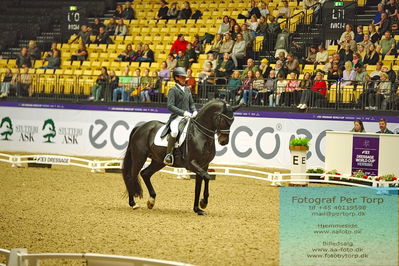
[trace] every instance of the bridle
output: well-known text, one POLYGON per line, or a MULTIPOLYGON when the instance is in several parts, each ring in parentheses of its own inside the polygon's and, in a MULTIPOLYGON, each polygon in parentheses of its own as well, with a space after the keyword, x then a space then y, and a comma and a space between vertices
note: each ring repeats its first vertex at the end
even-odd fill
POLYGON ((230 117, 220 112, 218 112, 216 118, 218 120, 216 129, 214 130, 212 130, 202 125, 195 119, 191 119, 191 120, 201 133, 212 139, 216 138, 214 137, 215 133, 218 135, 222 134, 226 135, 230 133, 230 129, 223 129, 219 128, 221 127, 222 118, 225 121, 229 121, 229 124, 231 124, 230 120, 231 121, 233 121, 234 117, 230 117))

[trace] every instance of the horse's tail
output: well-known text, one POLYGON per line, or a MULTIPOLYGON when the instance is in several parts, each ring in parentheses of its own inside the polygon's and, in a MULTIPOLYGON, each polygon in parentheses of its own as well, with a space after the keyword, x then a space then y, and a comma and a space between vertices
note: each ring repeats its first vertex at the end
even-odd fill
POLYGON ((129 194, 135 197, 139 197, 142 198, 143 194, 143 192, 140 181, 138 177, 138 173, 134 174, 132 172, 133 157, 132 156, 132 137, 138 128, 139 127, 134 127, 129 137, 129 141, 125 156, 123 162, 122 172, 125 184, 129 194))

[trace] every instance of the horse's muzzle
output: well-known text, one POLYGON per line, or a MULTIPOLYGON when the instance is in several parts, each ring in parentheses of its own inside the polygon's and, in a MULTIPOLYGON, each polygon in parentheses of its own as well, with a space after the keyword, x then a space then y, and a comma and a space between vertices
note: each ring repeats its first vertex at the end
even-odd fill
POLYGON ((229 142, 229 135, 221 134, 218 137, 218 141, 220 145, 224 146, 228 144, 229 142))

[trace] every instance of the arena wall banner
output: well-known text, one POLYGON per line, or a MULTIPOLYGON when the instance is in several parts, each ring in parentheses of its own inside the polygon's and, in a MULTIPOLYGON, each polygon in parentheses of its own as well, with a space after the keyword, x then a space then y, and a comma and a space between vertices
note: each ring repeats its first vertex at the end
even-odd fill
MULTIPOLYGON (((123 158, 129 135, 134 126, 152 120, 168 121, 169 112, 166 108, 93 105, 60 104, 19 103, 13 102, 0 102, 0 152, 21 152, 103 157, 123 158)), ((380 116, 297 113, 264 112, 252 111, 237 111, 231 130, 230 142, 226 147, 217 146, 217 155, 213 162, 221 164, 246 165, 265 167, 290 168, 289 139, 295 136, 305 136, 311 139, 311 146, 308 155, 308 167, 324 166, 325 156, 324 150, 325 142, 325 132, 329 130, 350 131, 353 126, 353 120, 361 118, 367 132, 377 132, 380 116)), ((389 129, 399 132, 399 117, 388 116, 387 120, 389 129)), ((343 142, 336 145, 345 145, 343 142)))

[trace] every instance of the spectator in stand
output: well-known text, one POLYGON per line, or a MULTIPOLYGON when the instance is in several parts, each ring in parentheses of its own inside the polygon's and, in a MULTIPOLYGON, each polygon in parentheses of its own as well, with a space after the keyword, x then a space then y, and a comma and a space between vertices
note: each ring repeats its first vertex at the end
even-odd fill
POLYGON ((215 80, 215 72, 213 71, 213 67, 212 62, 207 62, 202 71, 198 74, 199 84, 199 92, 200 98, 204 99, 208 99, 209 97, 209 92, 211 92, 214 90, 215 80))
POLYGON ((167 60, 166 59, 167 67, 170 71, 173 71, 176 67, 177 63, 177 59, 172 55, 174 54, 169 54, 167 60))
POLYGON ((384 56, 386 55, 390 55, 395 53, 395 45, 396 47, 395 41, 390 32, 391 31, 388 31, 384 33, 385 38, 380 41, 381 50, 381 54, 384 56))
POLYGON ((242 81, 241 80, 239 71, 234 71, 230 79, 228 80, 226 88, 227 94, 226 92, 225 97, 226 101, 230 101, 234 102, 235 101, 235 97, 237 94, 242 85, 242 81))
POLYGON ((345 69, 342 74, 342 79, 341 86, 344 87, 342 86, 350 85, 354 79, 356 74, 351 61, 347 61, 346 63, 345 61, 345 69))
POLYGON ((175 2, 173 2, 167 13, 167 18, 170 19, 177 19, 179 14, 179 10, 177 6, 177 3, 175 2))
POLYGON ((144 44, 143 47, 143 52, 141 56, 139 57, 138 57, 136 61, 141 62, 154 62, 154 52, 150 49, 149 44, 144 44))
POLYGON ((286 72, 284 68, 283 63, 281 60, 277 60, 276 64, 275 65, 274 70, 276 74, 277 78, 279 75, 283 75, 283 78, 285 78, 286 74, 286 72))
POLYGON ((113 15, 114 18, 122 18, 123 16, 123 9, 122 5, 117 5, 115 11, 113 15))
POLYGON ((110 18, 108 24, 107 24, 105 29, 108 34, 110 35, 114 35, 116 27, 117 27, 117 24, 115 18, 110 18))
POLYGON ((56 69, 60 68, 61 62, 60 55, 59 57, 59 52, 60 51, 56 50, 52 53, 52 55, 51 57, 47 57, 43 60, 43 64, 46 61, 49 63, 45 66, 39 67, 42 69, 56 69))
POLYGON ((118 24, 115 29, 115 34, 113 35, 120 36, 126 36, 128 33, 128 29, 127 25, 125 25, 123 20, 122 18, 118 20, 118 24))
POLYGON ((252 105, 252 99, 255 98, 255 103, 259 102, 258 101, 257 96, 258 98, 258 92, 263 90, 265 85, 265 82, 261 72, 259 70, 255 72, 255 78, 253 82, 252 91, 252 95, 250 92, 249 97, 249 101, 252 105))
POLYGON ((218 34, 222 34, 222 35, 229 32, 229 25, 230 27, 229 22, 230 20, 228 16, 224 16, 221 25, 220 25, 218 30, 218 34))
POLYGON ((150 71, 147 67, 144 71, 143 75, 141 76, 140 83, 140 102, 150 102, 150 93, 149 95, 150 90, 152 87, 150 73, 150 71))
POLYGON ((259 19, 259 23, 258 26, 256 30, 256 36, 264 36, 266 39, 266 37, 268 33, 268 25, 266 19, 267 18, 263 16, 259 19))
POLYGON ((76 52, 72 54, 71 59, 71 61, 83 61, 87 60, 88 54, 86 47, 84 43, 82 43, 79 45, 79 49, 76 52))
POLYGON ((128 20, 136 19, 135 18, 135 14, 130 2, 127 1, 125 4, 125 7, 122 13, 122 18, 128 20))
POLYGON ((158 74, 158 76, 161 80, 162 81, 166 84, 170 79, 171 72, 170 69, 168 69, 166 60, 161 63, 161 69, 158 74))
POLYGON ((105 27, 100 27, 99 30, 99 32, 94 41, 94 43, 99 44, 112 44, 113 42, 111 38, 109 37, 109 33, 105 31, 105 27))
POLYGON ((257 104, 260 105, 267 106, 268 104, 269 97, 273 92, 276 86, 276 73, 274 70, 270 70, 268 76, 266 77, 265 84, 263 89, 258 91, 257 104))
POLYGON ((213 54, 208 54, 207 59, 204 61, 203 68, 206 66, 207 62, 211 62, 213 66, 213 70, 215 71, 217 67, 218 61, 214 58, 213 54))
POLYGON ((232 72, 233 74, 234 65, 233 61, 230 59, 230 55, 227 53, 225 53, 223 57, 223 60, 219 61, 219 64, 217 64, 215 73, 217 78, 223 78, 217 80, 217 84, 225 84, 226 82, 225 78, 226 79, 231 76, 232 72))
POLYGON ((334 63, 333 62, 331 70, 328 71, 328 75, 327 78, 329 82, 328 81, 328 86, 329 88, 334 84, 343 78, 343 74, 338 64, 334 63))
POLYGON ((91 43, 90 38, 91 32, 91 28, 85 25, 83 25, 82 24, 81 29, 78 34, 73 40, 69 42, 70 44, 73 43, 80 38, 81 38, 81 42, 86 45, 91 43))
POLYGON ((363 65, 360 63, 359 63, 355 65, 355 75, 351 84, 355 86, 360 85, 365 85, 367 81, 369 78, 368 74, 364 69, 363 65))
POLYGON ((186 58, 187 56, 188 63, 188 67, 192 65, 193 63, 197 62, 197 54, 196 54, 194 49, 193 48, 192 44, 189 42, 187 45, 186 51, 185 54, 186 58))
POLYGON ((362 132, 362 133, 366 132, 364 128, 363 123, 362 121, 357 119, 357 120, 354 121, 354 126, 352 130, 350 131, 353 132, 359 132, 357 133, 362 132))
POLYGON ((345 37, 345 41, 340 43, 341 47, 341 48, 346 45, 348 44, 350 47, 350 49, 354 52, 358 51, 357 50, 357 45, 356 43, 352 38, 350 34, 346 34, 345 37))
POLYGON ((93 35, 98 35, 99 33, 99 31, 100 27, 104 27, 105 29, 105 26, 101 21, 99 18, 95 18, 94 21, 94 22, 91 27, 91 31, 93 35))
POLYGON ((395 71, 392 70, 390 66, 383 66, 381 70, 382 70, 382 72, 387 74, 391 83, 395 83, 396 78, 396 74, 395 71))
POLYGON ((353 52, 350 48, 350 45, 348 44, 343 45, 343 48, 340 49, 339 53, 340 59, 340 63, 338 64, 342 65, 347 61, 352 61, 353 59, 353 52))
POLYGON ((32 67, 31 58, 28 53, 28 49, 26 48, 22 48, 20 53, 17 55, 16 64, 18 68, 22 68, 26 66, 29 68, 32 67))
POLYGON ((129 67, 125 67, 123 72, 123 76, 121 76, 118 80, 118 86, 113 90, 112 97, 112 101, 118 101, 118 99, 120 95, 120 99, 119 101, 127 101, 127 97, 126 92, 128 90, 130 83, 131 78, 129 75, 129 67))
POLYGON ((235 19, 234 18, 230 18, 229 25, 229 33, 231 34, 234 30, 234 26, 237 24, 235 19))
POLYGON ((350 24, 346 24, 345 26, 345 30, 341 35, 340 39, 339 40, 339 44, 342 45, 346 40, 346 35, 350 35, 352 40, 356 39, 355 38, 355 35, 352 29, 352 26, 350 24))
POLYGON ((108 102, 112 100, 113 92, 118 86, 119 82, 119 78, 116 74, 114 70, 110 70, 109 79, 109 84, 104 92, 104 100, 108 102))
POLYGON ((389 0, 387 4, 385 4, 384 8, 387 13, 388 13, 389 17, 395 17, 398 13, 398 8, 399 8, 398 4, 396 0, 389 0))
POLYGON ((363 46, 364 46, 366 53, 369 49, 369 46, 373 44, 370 39, 370 35, 368 34, 364 34, 363 41, 359 44, 363 46))
POLYGON ((261 64, 259 66, 259 70, 260 70, 262 75, 264 78, 268 78, 269 76, 269 72, 270 72, 272 68, 270 67, 268 63, 269 63, 267 59, 265 58, 264 57, 261 61, 261 64))
POLYGON ((56 42, 52 42, 50 50, 44 53, 43 60, 47 57, 51 57, 55 51, 59 51, 58 52, 59 57, 61 57, 61 51, 57 48, 57 44, 56 42))
POLYGON ((263 1, 261 2, 260 15, 262 16, 258 17, 260 19, 262 17, 267 18, 269 14, 270 13, 268 9, 267 4, 267 3, 263 1))
POLYGON ((226 33, 224 36, 224 39, 219 51, 219 58, 222 58, 224 53, 228 53, 230 54, 233 48, 234 44, 234 40, 231 39, 231 37, 230 33, 226 33))
POLYGON ((109 79, 109 77, 108 72, 106 67, 102 67, 101 69, 101 73, 97 78, 96 83, 92 88, 92 94, 89 98, 89 100, 99 101, 102 99, 104 90, 105 90, 107 85, 108 85, 109 79))
POLYGON ((280 102, 282 93, 285 91, 286 86, 288 82, 284 77, 284 75, 280 74, 276 76, 278 77, 277 78, 276 85, 275 89, 272 94, 269 95, 269 107, 271 107, 280 106, 280 102))
POLYGON ((30 75, 28 66, 24 66, 23 68, 23 72, 20 76, 20 87, 19 85, 20 90, 18 94, 20 96, 27 96, 31 97, 33 94, 33 89, 32 84, 33 78, 31 74, 30 75))
POLYGON ((299 80, 297 80, 297 75, 295 72, 291 72, 289 75, 289 79, 285 88, 283 106, 290 107, 290 106, 293 107, 295 102, 296 95, 299 88, 299 80))
POLYGON ((235 24, 233 31, 232 33, 231 31, 231 36, 234 41, 236 41, 237 35, 241 33, 241 27, 237 24, 235 24))
POLYGON ((131 61, 137 61, 139 57, 140 58, 143 54, 144 50, 143 49, 143 45, 144 44, 141 43, 137 44, 135 49, 133 57, 132 56, 131 61))
POLYGON ((373 24, 370 24, 369 27, 369 33, 371 42, 375 44, 375 43, 379 41, 380 37, 380 36, 377 31, 376 28, 377 27, 373 24))
POLYGON ((254 73, 254 72, 250 70, 246 74, 246 76, 242 83, 242 85, 238 93, 243 97, 243 103, 246 105, 248 105, 250 100, 251 102, 252 100, 252 96, 253 82, 255 78, 254 73))
POLYGON ((39 48, 37 46, 35 41, 31 40, 28 45, 28 56, 33 60, 37 60, 41 59, 41 52, 39 48))
POLYGON ((247 59, 247 66, 243 71, 241 77, 243 79, 247 77, 247 73, 250 71, 254 72, 251 74, 257 73, 255 72, 259 70, 258 66, 256 66, 254 60, 252 58, 248 58, 250 59, 247 59))
POLYGON ((354 39, 357 44, 358 42, 358 44, 362 42, 364 38, 363 30, 363 26, 360 25, 356 27, 356 33, 354 39))
POLYGON ((243 24, 241 28, 241 33, 242 35, 244 40, 245 40, 247 52, 250 52, 252 50, 253 42, 253 41, 255 38, 254 34, 249 30, 247 25, 245 24, 243 24))
POLYGON ((190 6, 190 3, 187 1, 185 1, 183 5, 183 7, 180 11, 178 17, 178 19, 182 19, 185 20, 190 19, 192 14, 192 10, 190 6))
POLYGON ((125 102, 130 101, 132 95, 134 101, 137 102, 139 101, 140 88, 141 80, 141 72, 139 68, 135 70, 135 74, 132 79, 127 90, 125 92, 125 96, 126 98, 124 100, 125 102))
POLYGON ((374 65, 378 63, 380 59, 380 56, 378 52, 376 50, 374 45, 372 44, 371 44, 364 59, 364 64, 367 65, 374 65))
POLYGON ((250 3, 250 7, 246 15, 240 14, 238 15, 238 19, 250 19, 252 15, 256 15, 257 18, 260 18, 261 16, 261 14, 256 2, 252 0, 250 3))
POLYGON ((323 73, 325 73, 329 71, 331 69, 333 60, 333 55, 328 55, 328 56, 327 60, 325 64, 322 68, 321 71, 322 69, 323 73))
POLYGON ((196 80, 192 75, 192 70, 190 69, 188 69, 187 72, 186 85, 189 87, 192 94, 192 95, 196 95, 196 80))
POLYGON ((212 45, 210 49, 207 53, 209 54, 209 53, 213 54, 215 58, 217 58, 220 51, 221 45, 222 47, 223 39, 223 35, 221 34, 216 34, 215 39, 213 41, 212 45))
POLYGON ((10 94, 10 88, 13 75, 10 68, 6 67, 6 70, 4 74, 3 80, 1 84, 0 98, 4 98, 9 96, 8 95, 10 94))
POLYGON ((179 34, 177 37, 177 38, 172 45, 172 46, 169 53, 172 54, 176 54, 180 51, 183 51, 184 54, 187 48, 188 41, 186 41, 184 36, 183 34, 179 34))
POLYGON ((118 56, 117 62, 118 61, 127 62, 131 62, 133 57, 134 57, 135 52, 134 51, 132 48, 132 44, 127 44, 125 50, 121 52, 118 56))
MULTIPOLYGON (((286 53, 284 51, 280 51, 282 52, 279 52, 277 57, 276 60, 276 61, 280 60, 283 64, 284 65, 287 59, 286 57, 286 53)), ((288 53, 287 54, 288 56, 288 53)))
POLYGON ((385 33, 386 32, 391 30, 391 23, 390 19, 387 14, 387 13, 383 12, 381 16, 380 26, 378 32, 380 36, 383 36, 385 33))
POLYGON ((252 34, 254 39, 256 36, 256 32, 259 25, 258 19, 257 19, 256 15, 252 15, 250 21, 246 24, 248 28, 248 29, 252 34))
POLYGON ((380 21, 381 21, 382 13, 384 13, 384 5, 380 3, 381 4, 378 4, 377 8, 377 12, 373 19, 373 24, 375 25, 379 25, 380 21))
POLYGON ((387 128, 387 123, 386 119, 382 118, 379 121, 379 126, 380 130, 375 133, 388 134, 394 134, 394 132, 393 132, 387 128))
POLYGON ((380 78, 381 82, 377 85, 375 94, 370 93, 368 96, 369 98, 369 108, 367 109, 375 110, 379 109, 386 110, 388 102, 391 98, 392 92, 392 84, 387 74, 386 73, 382 73, 380 78))
POLYGON ((286 18, 284 19, 290 18, 290 12, 291 12, 289 8, 288 1, 286 0, 281 1, 283 2, 283 7, 281 7, 278 11, 278 12, 277 18, 286 18))
POLYGON ((325 64, 327 61, 328 57, 328 53, 325 49, 324 45, 320 45, 319 48, 319 50, 316 55, 315 64, 325 64))
POLYGON ((201 41, 199 36, 197 33, 194 37, 194 41, 192 42, 192 46, 197 56, 195 57, 198 57, 198 55, 204 53, 203 45, 203 41, 201 41))
POLYGON ((365 49, 363 45, 359 44, 357 49, 358 53, 359 54, 361 59, 363 62, 364 64, 364 60, 366 56, 367 52, 365 49))
POLYGON ((155 19, 159 20, 162 19, 167 19, 168 17, 168 15, 167 14, 169 9, 167 5, 169 4, 164 0, 161 0, 160 3, 160 7, 157 14, 155 19))
POLYGON ((286 63, 285 64, 286 69, 286 73, 289 74, 293 72, 299 75, 300 71, 299 66, 299 62, 297 58, 291 53, 289 54, 288 54, 286 63))
POLYGON ((306 59, 305 60, 305 64, 314 64, 316 62, 316 58, 318 51, 317 52, 317 47, 313 46, 311 46, 308 50, 308 55, 306 59))
POLYGON ((297 92, 296 93, 294 101, 295 101, 295 105, 297 108, 300 103, 300 100, 303 92, 306 90, 310 90, 311 88, 312 83, 311 78, 311 73, 309 72, 305 72, 302 80, 300 81, 297 92))
POLYGON ((231 53, 231 57, 234 63, 235 68, 237 68, 239 66, 238 61, 239 59, 243 59, 245 58, 246 50, 246 44, 242 34, 238 34, 237 37, 237 39, 234 45, 231 53))
POLYGON ((310 107, 310 103, 315 103, 325 98, 327 91, 327 85, 326 81, 323 80, 323 75, 321 72, 317 72, 314 83, 313 84, 310 90, 304 90, 301 97, 300 103, 298 106, 298 108, 303 110, 308 108, 309 105, 310 107))
POLYGON ((370 78, 373 80, 379 80, 383 72, 382 71, 383 64, 382 62, 378 62, 376 65, 376 69, 370 73, 370 78))
POLYGON ((359 53, 354 53, 353 56, 352 64, 355 65, 358 63, 362 64, 363 66, 363 62, 359 53))
POLYGON ((176 67, 181 67, 185 69, 187 69, 189 65, 188 59, 187 57, 181 49, 178 53, 177 57, 176 55, 177 62, 176 67))

